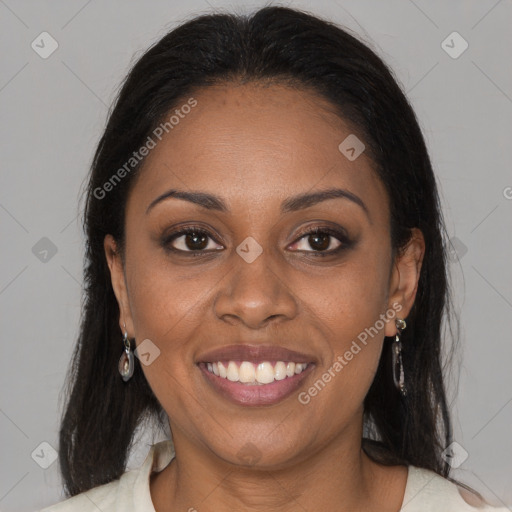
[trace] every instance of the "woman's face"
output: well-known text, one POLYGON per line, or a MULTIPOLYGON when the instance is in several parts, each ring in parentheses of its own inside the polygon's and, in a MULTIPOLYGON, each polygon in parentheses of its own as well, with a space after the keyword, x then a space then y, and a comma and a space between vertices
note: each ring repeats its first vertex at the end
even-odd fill
POLYGON ((362 403, 376 372, 384 336, 395 335, 394 317, 406 318, 413 302, 424 248, 420 236, 393 265, 387 195, 364 151, 359 155, 339 144, 352 134, 350 127, 329 111, 327 103, 312 93, 275 85, 268 87, 251 84, 208 87, 193 95, 197 103, 152 149, 126 206, 126 247, 124 269, 109 235, 104 243, 121 312, 120 323, 137 342, 146 379, 169 417, 178 454, 181 442, 234 464, 254 464, 269 468, 290 464, 310 456, 340 437, 353 440, 361 437, 362 403), (315 201, 315 193, 333 189, 344 191, 315 201), (195 196, 160 198, 171 190, 195 196), (197 234, 181 233, 190 226, 197 234))

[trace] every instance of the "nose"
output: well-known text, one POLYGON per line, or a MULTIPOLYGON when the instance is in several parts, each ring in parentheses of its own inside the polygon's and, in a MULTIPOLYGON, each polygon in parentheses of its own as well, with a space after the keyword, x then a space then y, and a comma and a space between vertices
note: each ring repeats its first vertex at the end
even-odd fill
POLYGON ((249 263, 236 253, 233 254, 233 264, 231 272, 222 280, 223 286, 216 296, 214 303, 214 310, 217 317, 232 324, 242 324, 252 329, 264 328, 268 323, 289 320, 296 316, 298 309, 297 300, 292 291, 290 283, 286 282, 285 274, 271 259, 265 251, 253 261, 249 263))

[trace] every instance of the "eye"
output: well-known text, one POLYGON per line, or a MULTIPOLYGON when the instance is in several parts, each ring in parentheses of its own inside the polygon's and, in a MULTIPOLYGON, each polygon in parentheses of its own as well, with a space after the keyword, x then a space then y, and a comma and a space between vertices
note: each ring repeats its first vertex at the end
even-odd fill
MULTIPOLYGON (((327 256, 335 254, 350 247, 352 243, 345 232, 328 227, 315 227, 302 233, 297 241, 292 244, 291 249, 310 253, 315 256, 327 256)), ((212 235, 202 227, 190 226, 178 230, 166 236, 162 240, 162 246, 168 251, 176 253, 189 253, 190 256, 197 256, 209 253, 223 249, 224 247, 216 242, 212 235)))
POLYGON ((293 244, 294 249, 301 251, 316 253, 315 256, 327 256, 339 252, 350 245, 350 241, 347 236, 343 231, 339 231, 326 227, 315 227, 302 234, 298 241, 293 244), (312 250, 308 249, 309 246, 312 250))
POLYGON ((163 244, 166 249, 175 252, 185 252, 194 253, 209 252, 221 249, 223 249, 223 246, 218 245, 209 233, 203 229, 192 226, 191 225, 190 227, 184 228, 165 237, 163 244))

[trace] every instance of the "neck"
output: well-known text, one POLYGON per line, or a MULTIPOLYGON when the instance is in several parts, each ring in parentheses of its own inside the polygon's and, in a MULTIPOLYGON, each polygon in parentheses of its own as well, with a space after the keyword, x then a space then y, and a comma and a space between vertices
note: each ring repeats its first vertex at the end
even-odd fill
POLYGON ((379 465, 367 456, 361 448, 361 428, 351 428, 352 432, 344 431, 319 450, 297 462, 278 468, 241 467, 227 462, 212 454, 206 452, 173 429, 173 435, 176 457, 162 472, 153 475, 150 485, 153 502, 157 512, 163 512, 179 510, 224 512, 233 510, 289 512, 299 510, 335 510, 341 512, 353 512, 361 510, 398 511, 402 502, 408 470, 404 466, 387 467, 379 465))

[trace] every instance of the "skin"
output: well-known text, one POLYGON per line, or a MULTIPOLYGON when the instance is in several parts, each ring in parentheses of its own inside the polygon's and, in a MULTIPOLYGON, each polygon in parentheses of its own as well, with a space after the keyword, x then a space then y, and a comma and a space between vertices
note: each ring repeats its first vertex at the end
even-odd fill
MULTIPOLYGON (((197 106, 153 148, 128 199, 126 210, 126 249, 124 262, 111 235, 105 237, 105 252, 120 310, 120 328, 138 343, 148 338, 161 350, 160 357, 143 369, 149 384, 168 415, 177 457, 150 481, 151 496, 157 512, 194 508, 199 511, 276 510, 398 511, 402 503, 407 477, 406 466, 385 467, 373 461, 361 450, 363 401, 375 375, 385 336, 395 336, 394 320, 387 321, 382 329, 307 406, 300 404, 295 394, 272 406, 244 407, 230 402, 211 389, 194 361, 208 350, 237 343, 274 344, 316 356, 316 366, 299 391, 305 391, 349 349, 353 340, 396 303, 403 307, 397 317, 406 318, 413 304, 425 248, 422 232, 414 229, 409 245, 393 260, 391 251, 388 196, 365 153, 350 162, 337 147, 354 129, 332 112, 332 107, 313 92, 275 85, 218 85, 196 92, 197 106), (198 225, 211 233, 207 249, 222 249, 196 258, 164 251, 160 238, 179 225, 198 225), (337 255, 314 257, 315 247, 300 230, 311 226, 344 228, 354 243, 337 255), (281 202, 291 196, 333 187, 346 189, 363 200, 369 212, 346 198, 333 198, 296 212, 280 213, 281 202), (171 188, 207 192, 221 196, 231 211, 219 213, 174 197, 158 203, 146 214, 148 204, 171 188), (249 235, 263 248, 263 253, 249 265, 235 249, 249 235), (248 443, 254 445, 261 458, 252 464, 244 463, 236 454, 248 443)), ((183 236, 173 241, 174 247, 191 251, 183 236)), ((341 245, 333 236, 327 251, 341 245)))

